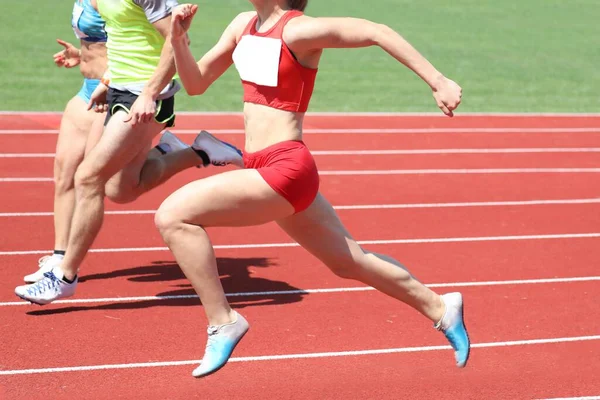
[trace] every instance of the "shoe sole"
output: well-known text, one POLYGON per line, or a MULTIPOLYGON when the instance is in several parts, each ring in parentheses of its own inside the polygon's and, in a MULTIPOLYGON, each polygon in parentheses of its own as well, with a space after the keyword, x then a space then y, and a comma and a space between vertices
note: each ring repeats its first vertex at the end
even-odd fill
POLYGON ((50 303, 41 303, 33 301, 16 293, 15 294, 15 295, 23 300, 35 305, 42 306, 49 304, 50 303))
POLYGON ((471 342, 464 318, 464 300, 461 309, 461 318, 469 346, 468 347, 467 355, 464 363, 461 367, 460 365, 459 368, 464 368, 466 367, 470 357, 471 347, 471 342))

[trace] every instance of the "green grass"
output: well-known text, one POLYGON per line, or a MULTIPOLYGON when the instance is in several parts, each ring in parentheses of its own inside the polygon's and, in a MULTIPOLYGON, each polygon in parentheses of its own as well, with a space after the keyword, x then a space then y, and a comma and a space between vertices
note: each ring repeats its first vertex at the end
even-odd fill
MULTIPOLYGON (((600 36, 600 3, 596 0, 458 0, 451 2, 444 0, 375 0, 312 0, 306 13, 316 16, 357 16, 387 24, 397 30, 448 76, 460 83, 464 90, 462 111, 533 112, 598 112, 600 108, 600 47, 598 43, 600 36)), ((66 102, 80 87, 81 77, 76 70, 57 69, 50 56, 60 48, 54 41, 58 37, 75 42, 70 26, 71 1, 61 0, 45 1, 17 1, 3 9, 0 42, 4 54, 0 61, 0 110, 61 110, 66 102)), ((437 111, 428 87, 409 71, 378 48, 354 50, 329 50, 324 54, 310 111, 437 111)), ((194 53, 198 58, 214 44, 229 21, 239 12, 251 8, 246 0, 203 0, 191 32, 194 53)), ((236 71, 232 68, 203 96, 190 98, 184 92, 177 96, 177 109, 183 111, 237 111, 241 109, 241 88, 236 71)))

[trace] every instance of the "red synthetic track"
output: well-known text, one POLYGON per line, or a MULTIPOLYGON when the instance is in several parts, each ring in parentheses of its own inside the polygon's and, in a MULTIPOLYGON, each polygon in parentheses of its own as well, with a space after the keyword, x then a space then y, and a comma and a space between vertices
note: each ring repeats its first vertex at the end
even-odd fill
MULTIPOLYGON (((406 307, 362 285, 335 277, 299 247, 276 247, 291 241, 274 226, 210 231, 217 250, 223 283, 233 305, 248 318, 253 327, 234 353, 234 361, 213 376, 198 381, 190 377, 195 363, 175 366, 138 366, 131 364, 197 360, 203 355, 205 319, 190 287, 153 227, 152 213, 169 193, 186 183, 218 170, 189 170, 130 205, 107 204, 108 212, 125 211, 129 213, 109 215, 94 248, 109 252, 89 254, 81 274, 81 285, 73 303, 40 307, 21 304, 12 290, 52 245, 52 216, 30 214, 52 211, 52 182, 7 182, 5 178, 50 178, 59 114, 0 115, 0 185, 3 195, 0 201, 0 270, 6 283, 0 291, 0 336, 3 342, 0 364, 0 399, 188 399, 425 399, 523 399, 600 395, 600 384, 595 377, 600 366, 600 311, 597 300, 599 284, 600 196, 597 172, 523 172, 532 168, 600 168, 600 117, 466 116, 452 119, 428 116, 308 116, 306 140, 322 171, 343 171, 516 169, 509 173, 430 173, 383 175, 322 175, 322 191, 335 206, 371 205, 365 209, 342 209, 338 214, 358 240, 384 240, 368 248, 399 258, 422 280, 440 291, 461 290, 465 297, 467 322, 474 345, 492 345, 474 348, 467 369, 455 369, 450 350, 408 352, 297 358, 303 354, 440 346, 446 342, 426 321, 406 307), (417 150, 416 154, 331 154, 327 151, 417 150), (457 149, 519 149, 519 152, 456 153, 457 149), (74 370, 37 373, 25 370, 63 368, 74 370), (541 339, 556 339, 556 343, 513 342, 541 339), (263 248, 242 248, 240 245, 274 244, 263 248), (80 370, 86 366, 106 366, 98 370, 80 370), (312 289, 328 289, 321 293, 297 292, 312 289), (417 154, 433 148, 438 154, 417 154), (170 300, 152 298, 156 296, 176 296, 170 300), (291 359, 271 359, 290 354, 291 359)), ((181 115, 177 127, 186 141, 192 139, 192 130, 207 128, 226 132, 218 136, 241 146, 243 121, 240 115, 181 115)))

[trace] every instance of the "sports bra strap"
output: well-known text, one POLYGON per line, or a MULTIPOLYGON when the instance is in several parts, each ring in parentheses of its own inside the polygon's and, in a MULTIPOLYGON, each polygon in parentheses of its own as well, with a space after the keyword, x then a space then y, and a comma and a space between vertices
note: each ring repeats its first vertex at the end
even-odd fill
POLYGON ((250 21, 244 30, 242 36, 247 34, 255 36, 259 36, 277 38, 281 39, 283 34, 283 30, 285 26, 289 21, 295 17, 303 15, 303 12, 298 10, 288 10, 268 31, 264 32, 258 32, 256 28, 256 24, 258 20, 258 15, 255 15, 250 21))

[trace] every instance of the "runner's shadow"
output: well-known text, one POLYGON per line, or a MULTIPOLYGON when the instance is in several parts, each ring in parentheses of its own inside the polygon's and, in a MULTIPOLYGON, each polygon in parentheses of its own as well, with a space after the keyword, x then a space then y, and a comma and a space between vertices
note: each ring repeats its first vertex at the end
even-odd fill
MULTIPOLYGON (((175 282, 171 286, 175 289, 159 293, 153 296, 132 298, 110 303, 102 303, 95 305, 86 305, 37 310, 28 312, 29 315, 43 316, 81 311, 106 310, 126 310, 170 306, 196 306, 201 304, 195 292, 176 263, 172 261, 156 261, 149 265, 112 271, 105 273, 88 275, 80 277, 80 284, 94 280, 105 280, 116 278, 128 277, 127 280, 134 282, 175 282)), ((268 258, 218 258, 217 260, 222 284, 232 308, 243 308, 249 306, 260 306, 285 304, 299 302, 307 293, 282 281, 268 279, 252 275, 252 268, 256 267, 261 268, 276 266, 268 258)), ((85 293, 85 284, 78 289, 79 293, 85 293)))

